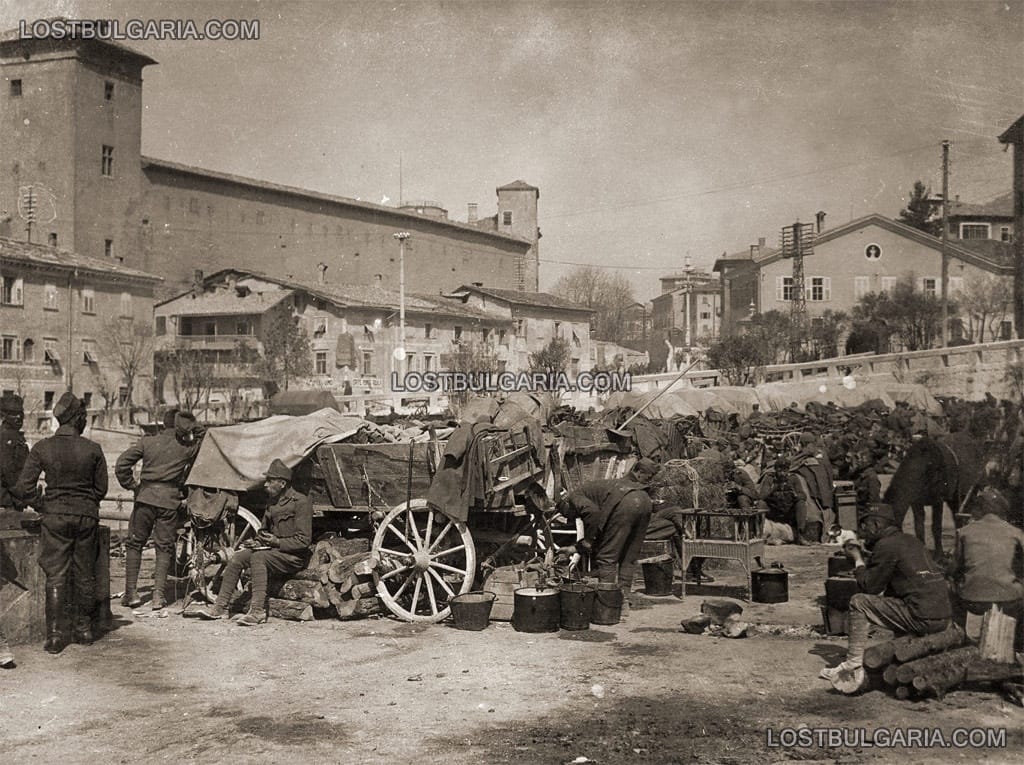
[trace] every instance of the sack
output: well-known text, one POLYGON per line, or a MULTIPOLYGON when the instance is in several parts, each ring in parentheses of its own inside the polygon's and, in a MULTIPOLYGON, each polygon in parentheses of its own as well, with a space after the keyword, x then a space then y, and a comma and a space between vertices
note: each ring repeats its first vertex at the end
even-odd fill
POLYGON ((239 505, 237 495, 233 492, 217 489, 207 489, 200 487, 191 487, 186 501, 186 505, 189 516, 194 526, 199 527, 207 527, 219 521, 227 515, 236 512, 239 505))

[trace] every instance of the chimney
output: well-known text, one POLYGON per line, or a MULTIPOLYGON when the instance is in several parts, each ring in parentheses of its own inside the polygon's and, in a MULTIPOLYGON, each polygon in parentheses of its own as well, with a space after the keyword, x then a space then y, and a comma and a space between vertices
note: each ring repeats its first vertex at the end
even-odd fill
POLYGON ((821 233, 826 215, 825 211, 819 211, 815 214, 816 222, 816 232, 821 233))
POLYGON ((750 258, 751 260, 755 259, 758 254, 760 250, 759 245, 753 244, 749 246, 750 254, 750 258))
POLYGON ((322 285, 326 283, 326 272, 328 268, 327 264, 320 262, 317 265, 318 273, 318 283, 322 285))
POLYGON ((469 203, 468 202, 467 220, 470 223, 476 223, 478 219, 478 203, 473 202, 469 203))
POLYGON ((766 241, 765 237, 759 237, 758 242, 758 249, 760 250, 764 249, 766 242, 766 241))
POLYGON ((477 281, 479 282, 472 282, 472 285, 476 287, 481 287, 481 289, 484 285, 485 284, 481 281, 477 281))
POLYGON ((203 294, 204 288, 203 279, 204 281, 204 272, 200 269, 195 269, 193 273, 192 288, 192 297, 197 298, 203 294))

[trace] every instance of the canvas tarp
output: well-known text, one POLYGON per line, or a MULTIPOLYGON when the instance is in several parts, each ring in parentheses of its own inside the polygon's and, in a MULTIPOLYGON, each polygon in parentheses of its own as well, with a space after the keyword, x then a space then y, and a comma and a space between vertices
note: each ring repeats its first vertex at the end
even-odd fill
POLYGON ((636 411, 643 409, 643 416, 652 420, 662 419, 666 420, 678 416, 699 416, 702 412, 682 399, 667 393, 658 397, 658 391, 642 392, 631 391, 614 393, 609 397, 604 406, 606 411, 618 408, 628 408, 636 411))
POLYGON ((753 413, 755 404, 763 411, 769 409, 761 402, 754 387, 736 386, 716 386, 709 389, 719 397, 731 403, 739 413, 741 420, 745 420, 753 413))
POLYGON ((844 386, 841 381, 833 380, 816 379, 800 381, 768 383, 757 386, 756 391, 760 400, 772 411, 780 411, 795 403, 801 411, 809 402, 824 404, 832 402, 839 406, 854 407, 870 400, 877 400, 891 410, 895 405, 893 400, 881 386, 873 386, 869 383, 857 382, 855 387, 851 389, 844 386))
POLYGON ((726 398, 718 396, 716 388, 679 388, 672 391, 668 394, 681 399, 703 413, 710 409, 725 414, 732 414, 738 412, 737 408, 726 398))
POLYGON ((885 383, 873 383, 873 385, 880 386, 894 401, 904 401, 912 408, 923 411, 931 415, 943 415, 943 410, 941 405, 927 389, 923 384, 887 382, 885 383))
POLYGON ((190 485, 238 491, 250 490, 262 482, 264 473, 274 459, 281 459, 288 467, 293 468, 321 444, 341 441, 351 436, 368 423, 360 418, 343 415, 332 409, 325 408, 308 415, 297 417, 281 415, 254 422, 210 429, 207 433, 186 482, 190 485))

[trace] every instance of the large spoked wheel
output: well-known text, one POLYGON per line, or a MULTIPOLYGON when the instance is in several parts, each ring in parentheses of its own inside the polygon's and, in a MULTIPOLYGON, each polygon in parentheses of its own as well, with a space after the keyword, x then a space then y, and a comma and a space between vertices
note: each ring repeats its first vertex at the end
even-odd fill
POLYGON ((392 508, 378 528, 373 543, 373 555, 379 562, 374 574, 378 595, 392 613, 403 620, 415 622, 439 622, 450 614, 449 601, 453 596, 467 592, 472 588, 476 567, 476 552, 466 523, 456 522, 429 506, 425 499, 415 499, 392 508))
MULTIPOLYGON (((187 569, 192 591, 212 603, 216 598, 227 561, 243 542, 254 538, 261 525, 261 521, 247 509, 239 507, 233 515, 207 529, 189 528, 184 544, 188 562, 187 569)), ((243 577, 238 584, 234 598, 248 587, 247 577, 243 577)))

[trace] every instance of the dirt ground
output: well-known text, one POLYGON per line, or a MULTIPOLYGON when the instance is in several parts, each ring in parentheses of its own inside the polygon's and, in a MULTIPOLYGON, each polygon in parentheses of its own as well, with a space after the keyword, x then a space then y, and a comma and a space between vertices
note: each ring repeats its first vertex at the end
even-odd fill
MULTIPOLYGON (((848 699, 833 692, 817 671, 841 658, 845 642, 808 629, 821 621, 816 603, 831 547, 770 547, 768 559, 782 562, 790 572, 790 602, 776 605, 746 604, 745 616, 759 626, 757 635, 740 640, 681 634, 678 621, 697 612, 704 596, 741 594, 742 570, 731 565, 715 572, 719 580, 686 595, 647 599, 620 625, 546 634, 517 633, 507 623, 492 623, 482 632, 460 631, 449 625, 412 625, 385 618, 348 622, 271 622, 256 629, 182 618, 174 606, 158 618, 146 606, 133 613, 114 604, 116 628, 91 647, 72 645, 58 656, 47 656, 38 645, 17 647, 18 668, 0 672, 0 759, 6 762, 125 762, 150 761, 364 763, 569 763, 584 758, 599 763, 765 763, 790 761, 854 763, 1018 762, 1024 742, 1024 710, 985 690, 955 692, 941 701, 899 701, 879 691, 848 699), (768 748, 768 728, 778 742, 782 729, 803 727, 940 728, 948 735, 956 728, 984 727, 1007 730, 1006 749, 768 748)), ((113 590, 119 590, 124 567, 115 558, 113 590)), ((147 557, 142 580, 147 585, 151 558, 147 557)))
MULTIPOLYGON (((755 635, 739 640, 681 634, 679 620, 697 614, 704 596, 742 596, 746 578, 736 563, 715 569, 716 584, 688 590, 687 597, 648 598, 620 625, 573 632, 526 634, 494 621, 482 632, 458 631, 448 624, 412 625, 389 618, 298 623, 274 620, 256 629, 180 617, 180 602, 156 616, 146 605, 134 613, 114 603, 115 629, 91 647, 72 645, 58 656, 46 655, 38 645, 16 647, 17 669, 0 671, 0 762, 81 763, 187 762, 290 763, 510 763, 540 765, 590 761, 598 763, 718 763, 738 765, 784 762, 874 763, 1017 762, 1024 747, 1024 710, 985 690, 959 691, 940 701, 899 701, 877 690, 851 699, 837 694, 816 674, 843 657, 846 640, 818 634, 827 558, 834 547, 769 547, 766 562, 781 561, 790 573, 788 604, 745 604, 744 617, 759 627, 755 635), (803 727, 941 729, 948 737, 956 727, 1007 730, 1005 749, 769 748, 768 730, 777 743, 785 730, 803 727)), ((123 589, 123 561, 112 559, 112 593, 123 589)), ((149 587, 153 552, 146 551, 142 584, 149 587)), ((106 444, 111 463, 130 438, 106 444)))

